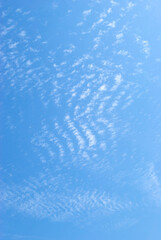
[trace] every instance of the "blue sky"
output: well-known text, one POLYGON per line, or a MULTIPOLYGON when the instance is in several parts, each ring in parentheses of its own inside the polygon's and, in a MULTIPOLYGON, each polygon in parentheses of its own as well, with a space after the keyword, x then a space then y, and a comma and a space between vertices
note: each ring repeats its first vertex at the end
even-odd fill
POLYGON ((161 4, 159 0, 140 0, 134 1, 98 0, 44 1, 40 0, 26 1, 0 1, 1 16, 0 32, 1 36, 0 50, 1 62, 1 125, 0 134, 1 138, 0 197, 0 238, 4 240, 81 240, 130 239, 161 240, 160 224, 161 220, 161 166, 160 159, 161 129, 160 96, 161 56, 160 51, 161 47, 160 14, 161 4))

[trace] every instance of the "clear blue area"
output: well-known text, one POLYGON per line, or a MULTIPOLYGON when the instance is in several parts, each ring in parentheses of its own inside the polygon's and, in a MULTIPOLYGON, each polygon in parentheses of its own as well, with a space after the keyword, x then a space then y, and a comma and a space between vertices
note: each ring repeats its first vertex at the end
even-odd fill
POLYGON ((157 0, 138 0, 134 1, 126 0, 88 0, 47 0, 19 1, 1 0, 0 5, 0 60, 0 86, 1 90, 0 105, 0 139, 1 143, 0 178, 0 239, 5 240, 108 240, 161 240, 161 234, 161 82, 161 2, 157 0))

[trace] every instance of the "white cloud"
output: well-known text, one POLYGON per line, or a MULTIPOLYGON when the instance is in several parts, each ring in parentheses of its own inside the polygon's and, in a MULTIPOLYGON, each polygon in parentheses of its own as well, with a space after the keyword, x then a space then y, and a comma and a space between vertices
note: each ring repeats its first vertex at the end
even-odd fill
POLYGON ((73 221, 82 219, 87 220, 87 219, 95 216, 95 218, 108 215, 117 212, 130 209, 132 204, 130 201, 123 202, 112 197, 106 192, 92 191, 83 191, 79 189, 75 189, 72 193, 68 190, 68 184, 62 174, 56 177, 48 177, 47 175, 43 175, 37 179, 33 179, 24 183, 23 185, 19 186, 12 185, 12 188, 5 185, 1 189, 1 201, 7 209, 13 208, 18 212, 42 219, 44 218, 48 218, 54 221, 73 221), (60 192, 60 187, 62 191, 60 192))
POLYGON ((116 53, 119 55, 126 56, 128 55, 128 51, 124 50, 120 50, 116 53))
POLYGON ((90 147, 94 145, 96 145, 96 137, 95 136, 89 128, 86 128, 88 127, 84 124, 81 125, 81 126, 89 142, 89 147, 90 147))
POLYGON ((115 28, 116 24, 116 22, 114 21, 111 22, 107 25, 112 28, 115 28))
POLYGON ((24 30, 20 32, 19 35, 21 37, 25 37, 26 36, 26 32, 24 30))
POLYGON ((89 10, 87 10, 83 11, 83 16, 86 17, 90 15, 92 11, 90 8, 89 10))
POLYGON ((119 40, 123 38, 123 33, 119 33, 116 35, 116 39, 119 40))
POLYGON ((80 99, 84 99, 90 95, 91 90, 89 88, 87 89, 81 94, 80 99))
POLYGON ((99 91, 105 91, 107 88, 106 84, 103 84, 99 89, 99 91))
POLYGON ((85 143, 85 142, 78 130, 74 125, 74 124, 71 120, 68 114, 65 118, 66 123, 67 122, 69 129, 71 129, 71 130, 76 138, 78 142, 78 144, 81 150, 82 148, 83 150, 85 143))
POLYGON ((143 175, 143 186, 145 190, 149 193, 150 198, 151 198, 155 201, 157 205, 161 206, 161 179, 159 178, 159 174, 157 174, 157 170, 155 168, 154 164, 152 163, 151 162, 143 175))
POLYGON ((110 1, 112 5, 113 6, 115 6, 119 3, 113 0, 110 0, 110 1))
POLYGON ((115 83, 113 87, 112 86, 111 91, 115 91, 119 86, 122 82, 123 81, 122 76, 121 74, 117 74, 115 77, 115 83))
POLYGON ((14 42, 14 43, 9 44, 9 48, 12 49, 12 48, 16 48, 19 43, 18 42, 14 42))
POLYGON ((32 65, 32 62, 29 60, 27 60, 26 65, 28 66, 32 65))
POLYGON ((128 2, 127 8, 130 9, 134 7, 136 5, 132 2, 128 2))
POLYGON ((75 45, 71 44, 69 48, 68 49, 64 49, 64 53, 71 54, 75 48, 75 45))
POLYGON ((109 14, 112 12, 112 8, 109 8, 107 11, 108 15, 109 14))
POLYGON ((62 72, 58 72, 60 73, 57 73, 56 77, 58 78, 62 78, 63 77, 63 73, 62 72))
POLYGON ((140 44, 142 48, 142 51, 145 53, 146 57, 149 57, 150 53, 150 49, 149 42, 147 40, 143 40, 140 36, 136 36, 136 42, 140 44))

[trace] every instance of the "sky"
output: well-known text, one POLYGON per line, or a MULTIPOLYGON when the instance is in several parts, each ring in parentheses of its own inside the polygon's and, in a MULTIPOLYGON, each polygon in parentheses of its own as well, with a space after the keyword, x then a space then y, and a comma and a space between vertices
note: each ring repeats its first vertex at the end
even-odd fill
POLYGON ((0 157, 0 240, 88 240, 161 240, 161 110, 161 29, 161 2, 157 0, 138 0, 134 1, 126 0, 46 0, 21 1, 1 0, 0 5, 0 93, 0 157))

